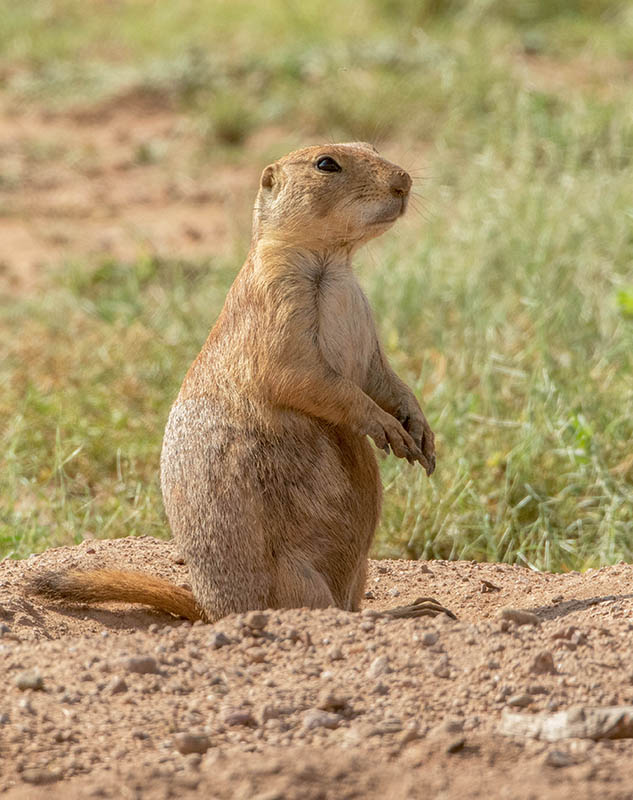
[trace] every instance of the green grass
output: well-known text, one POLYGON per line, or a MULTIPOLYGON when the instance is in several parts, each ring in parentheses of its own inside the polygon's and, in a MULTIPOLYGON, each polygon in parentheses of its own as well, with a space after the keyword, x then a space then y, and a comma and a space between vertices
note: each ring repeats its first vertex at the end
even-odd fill
MULTIPOLYGON (((142 88, 155 94, 158 102, 174 104, 198 115, 216 143, 239 145, 259 126, 271 123, 289 125, 308 134, 320 133, 336 138, 433 137, 447 121, 461 128, 473 124, 496 104, 495 86, 508 82, 508 71, 519 56, 530 54, 607 63, 633 58, 633 6, 608 0, 532 0, 522 3, 487 0, 338 0, 323 5, 290 0, 260 3, 250 0, 180 0, 173 2, 57 0, 25 0, 4 13, 0 33, 0 79, 13 96, 52 106, 85 102, 142 88)), ((629 70, 616 78, 623 91, 631 83, 629 70)))
MULTIPOLYGON (((600 2, 382 2, 334 3, 325 11, 298 3, 97 3, 89 14, 85 2, 17 3, 0 32, 0 63, 19 63, 22 69, 6 73, 5 88, 13 97, 48 104, 86 102, 130 86, 154 87, 199 119, 210 142, 222 144, 240 161, 255 157, 243 144, 258 127, 275 122, 299 140, 318 137, 379 139, 426 147, 425 162, 403 165, 425 170, 409 217, 358 257, 358 267, 394 367, 416 389, 438 438, 438 469, 431 480, 393 457, 381 459, 385 488, 384 514, 374 553, 383 556, 467 558, 517 562, 548 569, 579 569, 633 558, 633 118, 633 81, 621 78, 622 59, 633 57, 633 14, 628 4, 600 2), (516 63, 540 56, 570 66, 582 62, 583 80, 536 88, 522 79, 516 63), (613 78, 608 88, 600 81, 605 64, 613 78)), ((88 536, 167 535, 158 486, 158 458, 165 417, 188 365, 199 349, 241 262, 241 255, 230 260, 187 263, 142 259, 134 263, 68 264, 53 272, 45 295, 3 302, 0 314, 0 553, 18 556, 88 536)), ((246 242, 235 242, 235 251, 245 255, 246 242)))

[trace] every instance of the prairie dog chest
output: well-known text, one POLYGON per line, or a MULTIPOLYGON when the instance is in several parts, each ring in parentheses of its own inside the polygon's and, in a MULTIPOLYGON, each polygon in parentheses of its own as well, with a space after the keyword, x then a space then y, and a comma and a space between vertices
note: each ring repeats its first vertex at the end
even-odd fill
POLYGON ((376 335, 372 316, 368 301, 350 269, 339 269, 332 267, 325 271, 318 285, 318 302, 319 346, 327 362, 339 374, 362 385, 365 379, 376 344, 376 335))

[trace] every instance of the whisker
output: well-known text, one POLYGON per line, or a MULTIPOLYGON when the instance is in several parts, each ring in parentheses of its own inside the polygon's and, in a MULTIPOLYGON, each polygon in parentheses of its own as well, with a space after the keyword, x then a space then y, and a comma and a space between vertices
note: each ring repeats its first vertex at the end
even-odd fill
POLYGON ((426 222, 430 222, 433 216, 428 205, 422 198, 413 196, 409 199, 409 207, 426 222))

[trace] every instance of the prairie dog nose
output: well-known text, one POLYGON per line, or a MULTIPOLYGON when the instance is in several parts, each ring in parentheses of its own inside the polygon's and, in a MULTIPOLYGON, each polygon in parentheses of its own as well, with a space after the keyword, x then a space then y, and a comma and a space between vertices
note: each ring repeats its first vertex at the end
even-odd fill
POLYGON ((407 195, 411 188, 412 182, 410 176, 404 170, 400 170, 392 175, 390 182, 390 190, 393 195, 399 197, 407 195))

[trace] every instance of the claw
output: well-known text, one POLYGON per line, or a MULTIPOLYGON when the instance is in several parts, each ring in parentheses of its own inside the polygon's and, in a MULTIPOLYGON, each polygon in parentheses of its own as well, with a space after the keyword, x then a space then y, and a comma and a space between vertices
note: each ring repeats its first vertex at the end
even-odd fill
POLYGON ((418 461, 426 471, 427 475, 430 475, 433 471, 429 462, 424 454, 417 446, 414 452, 414 459, 418 461))

